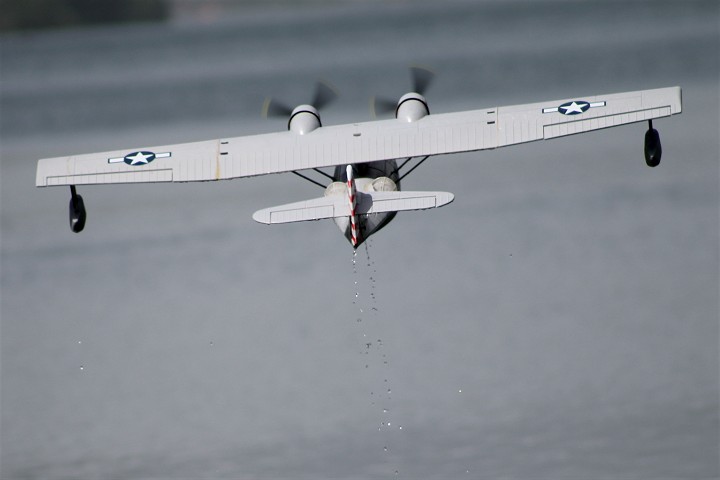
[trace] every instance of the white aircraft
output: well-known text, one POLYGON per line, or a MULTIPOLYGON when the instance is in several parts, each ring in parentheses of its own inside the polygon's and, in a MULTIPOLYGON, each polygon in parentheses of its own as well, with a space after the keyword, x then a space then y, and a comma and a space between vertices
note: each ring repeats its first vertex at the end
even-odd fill
POLYGON ((426 69, 412 68, 414 89, 396 101, 375 100, 373 110, 394 110, 395 118, 335 126, 322 126, 318 110, 334 98, 335 93, 320 82, 313 102, 290 109, 274 101, 265 101, 265 115, 288 115, 288 131, 164 146, 132 148, 115 151, 38 160, 36 186, 71 186, 70 225, 73 232, 82 232, 86 221, 84 202, 75 185, 133 183, 214 181, 286 172, 292 172, 325 188, 323 197, 259 210, 252 217, 260 223, 275 224, 332 218, 355 249, 391 221, 398 211, 426 209, 440 207, 453 201, 453 194, 444 192, 401 191, 401 180, 430 156, 491 149, 643 121, 649 121, 644 147, 646 163, 652 167, 659 165, 662 151, 658 132, 652 127, 652 119, 682 113, 681 88, 676 87, 585 97, 579 97, 528 104, 431 115, 424 94, 433 75, 426 69), (298 172, 311 169, 331 180, 326 186, 298 172), (400 172, 413 159, 420 159, 405 172, 400 172), (335 166, 332 176, 319 169, 335 166))

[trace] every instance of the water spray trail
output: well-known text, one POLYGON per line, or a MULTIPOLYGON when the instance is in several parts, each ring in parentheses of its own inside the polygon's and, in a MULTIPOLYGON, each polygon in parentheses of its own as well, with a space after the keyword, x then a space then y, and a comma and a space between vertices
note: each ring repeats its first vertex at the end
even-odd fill
MULTIPOLYGON (((389 362, 385 344, 382 338, 382 327, 376 293, 376 280, 377 270, 370 254, 370 241, 365 243, 365 262, 359 262, 356 250, 353 254, 353 277, 355 289, 353 304, 356 309, 356 323, 360 328, 362 346, 360 352, 364 358, 364 368, 371 378, 371 387, 369 395, 369 403, 371 408, 377 411, 378 417, 377 429, 380 434, 380 443, 378 451, 381 447, 384 454, 395 456, 392 440, 394 436, 393 431, 402 431, 403 427, 394 422, 395 408, 391 406, 392 394, 392 388, 389 376, 389 362), (365 277, 364 272, 367 276, 367 282, 358 280, 365 277)), ((399 471, 394 468, 395 475, 399 475, 399 471)))

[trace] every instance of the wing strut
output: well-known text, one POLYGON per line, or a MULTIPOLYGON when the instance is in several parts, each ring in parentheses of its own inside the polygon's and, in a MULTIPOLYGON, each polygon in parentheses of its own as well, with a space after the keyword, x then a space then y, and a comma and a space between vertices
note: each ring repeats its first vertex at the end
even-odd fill
MULTIPOLYGON (((292 173, 314 184, 319 186, 324 189, 328 187, 320 183, 296 171, 292 171, 292 173)), ((313 168, 314 171, 326 177, 332 181, 336 181, 334 177, 321 170, 318 168, 313 168)))
POLYGON ((324 189, 326 188, 326 186, 296 171, 292 171, 292 173, 314 184, 319 186, 324 189))
MULTIPOLYGON (((413 171, 429 158, 429 155, 427 155, 415 165, 408 171, 401 176, 398 180, 398 182, 399 182, 413 171)), ((402 165, 404 166, 407 162, 406 162, 402 165)))
POLYGON ((400 170, 409 162, 414 158, 412 157, 408 157, 410 158, 405 159, 402 164, 395 169, 392 173, 395 174, 399 173, 400 170))
POLYGON ((313 168, 313 170, 322 175, 328 178, 332 181, 335 181, 335 178, 332 176, 323 171, 318 168, 313 168))

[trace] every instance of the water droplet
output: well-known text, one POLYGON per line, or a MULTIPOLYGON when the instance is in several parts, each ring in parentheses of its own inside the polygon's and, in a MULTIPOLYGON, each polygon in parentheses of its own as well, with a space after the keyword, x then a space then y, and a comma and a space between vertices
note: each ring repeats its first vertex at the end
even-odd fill
POLYGON ((388 422, 387 425, 390 426, 391 426, 391 422, 388 422))
POLYGON ((400 426, 398 427, 400 431, 401 430, 404 428, 400 425, 400 426))
POLYGON ((79 341, 77 342, 79 345, 83 343, 82 342, 81 340, 77 340, 79 341))
POLYGON ((84 370, 84 366, 82 365, 81 364, 79 368, 82 372, 84 370))
POLYGON ((458 393, 462 393, 462 389, 460 389, 459 388, 458 393))
POLYGON ((388 413, 388 409, 383 409, 383 413, 388 413))
POLYGON ((399 471, 397 470, 396 469, 394 473, 397 477, 399 475, 399 471))
POLYGON ((388 451, 388 447, 386 446, 384 446, 383 449, 386 453, 388 451))
POLYGON ((392 392, 391 389, 388 389, 387 392, 389 394, 393 393, 392 392))
POLYGON ((210 341, 209 344, 211 347, 214 346, 214 342, 212 341, 210 341))

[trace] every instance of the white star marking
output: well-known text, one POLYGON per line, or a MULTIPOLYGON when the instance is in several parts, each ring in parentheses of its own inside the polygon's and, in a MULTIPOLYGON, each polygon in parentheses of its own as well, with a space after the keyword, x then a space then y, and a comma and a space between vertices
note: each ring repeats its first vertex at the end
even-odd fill
POLYGON ((576 112, 579 113, 583 113, 583 109, 582 108, 577 102, 573 101, 569 106, 563 108, 565 111, 562 113, 569 114, 576 112))
POLYGON ((542 111, 543 114, 552 113, 558 112, 567 115, 571 115, 574 113, 583 113, 587 110, 591 108, 600 107, 606 107, 606 101, 602 101, 589 103, 584 101, 576 102, 578 101, 574 101, 567 106, 551 107, 543 108, 542 111))
POLYGON ((149 163, 147 159, 153 156, 151 155, 146 155, 142 153, 144 152, 137 152, 136 154, 131 157, 129 157, 131 156, 125 157, 132 160, 131 165, 144 165, 149 163))

